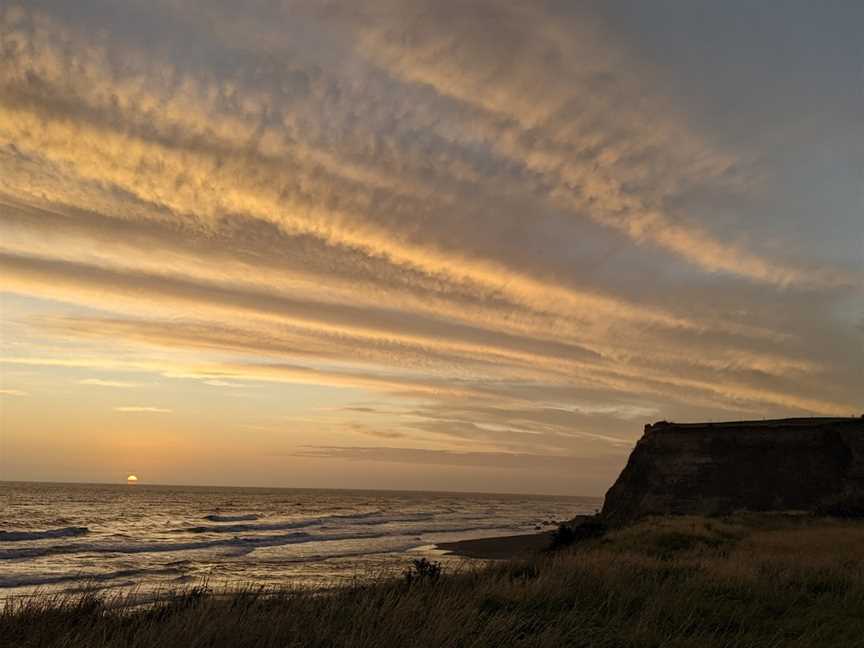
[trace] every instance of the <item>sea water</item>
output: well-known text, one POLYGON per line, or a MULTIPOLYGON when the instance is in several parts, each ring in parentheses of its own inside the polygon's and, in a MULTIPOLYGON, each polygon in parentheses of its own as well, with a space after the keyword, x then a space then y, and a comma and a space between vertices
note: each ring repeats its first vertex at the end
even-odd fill
POLYGON ((192 487, 169 486, 20 483, 0 482, 0 598, 60 591, 71 592, 94 587, 116 591, 130 589, 140 593, 163 592, 204 583, 214 587, 247 585, 264 586, 295 585, 327 586, 399 571, 414 558, 433 556, 446 563, 456 561, 435 549, 436 543, 472 538, 529 533, 553 528, 555 522, 595 511, 601 500, 589 497, 374 491, 192 487))

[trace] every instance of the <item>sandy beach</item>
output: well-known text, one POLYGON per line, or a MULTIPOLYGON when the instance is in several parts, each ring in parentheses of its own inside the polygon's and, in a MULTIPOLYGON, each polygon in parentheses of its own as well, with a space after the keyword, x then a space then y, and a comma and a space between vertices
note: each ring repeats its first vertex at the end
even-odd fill
POLYGON ((436 544, 437 548, 453 555, 479 559, 508 559, 525 558, 542 551, 550 546, 553 530, 538 533, 463 540, 436 544))

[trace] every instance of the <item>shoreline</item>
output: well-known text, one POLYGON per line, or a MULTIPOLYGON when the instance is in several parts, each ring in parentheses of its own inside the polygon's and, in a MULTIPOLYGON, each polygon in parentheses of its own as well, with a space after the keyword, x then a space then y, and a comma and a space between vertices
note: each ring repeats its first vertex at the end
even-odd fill
POLYGON ((458 556, 466 558, 493 560, 504 560, 524 558, 541 552, 551 545, 553 530, 550 530, 526 534, 470 539, 439 543, 435 545, 436 549, 445 552, 445 555, 458 556))

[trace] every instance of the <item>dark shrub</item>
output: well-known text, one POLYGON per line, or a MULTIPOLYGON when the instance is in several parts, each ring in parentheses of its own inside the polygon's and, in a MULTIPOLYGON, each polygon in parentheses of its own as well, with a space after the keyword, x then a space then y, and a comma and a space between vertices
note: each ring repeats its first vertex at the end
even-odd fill
POLYGON ((562 522, 553 533, 552 536, 551 548, 555 549, 571 545, 575 541, 576 537, 575 533, 572 527, 562 522))
POLYGON ((561 523, 553 533, 550 548, 554 550, 574 544, 576 542, 591 538, 599 537, 605 534, 607 530, 606 526, 599 518, 599 516, 593 516, 569 523, 561 523))
POLYGON ((423 583, 432 583, 437 582, 442 573, 442 567, 440 563, 431 561, 425 558, 414 559, 411 566, 403 571, 402 575, 407 585, 423 583))

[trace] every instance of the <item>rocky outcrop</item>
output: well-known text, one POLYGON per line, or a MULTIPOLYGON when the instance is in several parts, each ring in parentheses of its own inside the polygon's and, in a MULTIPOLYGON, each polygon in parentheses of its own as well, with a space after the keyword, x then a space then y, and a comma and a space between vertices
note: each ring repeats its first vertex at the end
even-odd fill
POLYGON ((864 418, 801 418, 721 423, 681 424, 661 422, 645 426, 645 433, 632 452, 625 468, 606 496, 601 515, 608 524, 623 524, 647 515, 688 514, 711 515, 724 514, 739 510, 768 511, 817 511, 855 501, 864 502, 864 418))

